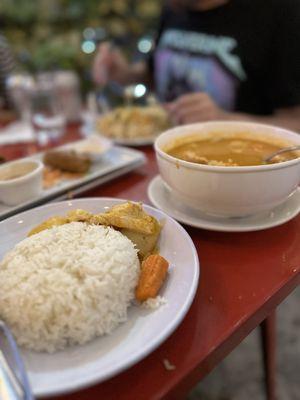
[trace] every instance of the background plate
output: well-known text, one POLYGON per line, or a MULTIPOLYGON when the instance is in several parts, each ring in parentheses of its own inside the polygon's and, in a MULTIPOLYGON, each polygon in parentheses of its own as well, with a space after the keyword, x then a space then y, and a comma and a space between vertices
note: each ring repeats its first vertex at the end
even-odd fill
MULTIPOLYGON (((62 198, 67 198, 69 193, 73 195, 90 189, 126 173, 142 165, 147 161, 143 153, 137 150, 123 147, 114 146, 109 150, 96 162, 92 163, 89 171, 82 177, 75 179, 67 179, 52 187, 47 189, 43 189, 39 196, 16 206, 8 206, 0 203, 0 221, 19 212, 50 201, 54 199, 62 198)), ((23 159, 36 159, 43 160, 43 153, 39 153, 23 159)), ((81 141, 59 147, 57 149, 68 147, 81 143, 81 141)))
POLYGON ((142 146, 153 145, 155 140, 159 135, 160 134, 158 134, 154 136, 147 137, 125 138, 118 138, 108 137, 103 134, 103 133, 95 131, 91 131, 94 133, 87 133, 83 128, 83 133, 85 134, 88 139, 89 135, 95 136, 97 135, 101 138, 108 140, 118 145, 136 147, 142 146))
POLYGON ((155 137, 140 138, 124 139, 110 139, 116 144, 136 147, 140 146, 153 145, 154 142, 157 136, 153 136, 155 137))

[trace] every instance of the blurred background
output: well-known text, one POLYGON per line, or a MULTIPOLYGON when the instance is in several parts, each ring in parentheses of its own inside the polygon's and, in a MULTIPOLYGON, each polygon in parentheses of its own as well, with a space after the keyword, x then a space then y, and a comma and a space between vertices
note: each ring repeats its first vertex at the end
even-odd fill
POLYGON ((90 68, 97 44, 104 40, 112 40, 120 46, 130 58, 138 58, 147 57, 153 46, 153 37, 161 6, 161 0, 50 0, 0 0, 0 27, 13 49, 19 69, 32 73, 60 69, 70 69, 77 72, 81 81, 81 89, 84 94, 91 88, 90 68))
MULTIPOLYGON (((47 71, 67 70, 76 72, 79 81, 81 94, 85 95, 94 89, 91 77, 91 65, 98 44, 106 40, 112 41, 122 48, 129 58, 135 60, 148 57, 153 48, 162 0, 0 0, 0 29, 12 48, 16 63, 17 72, 25 72, 35 74, 47 71)), ((257 329, 189 395, 189 399, 194 400, 261 400, 265 399, 259 338, 257 329)), ((295 349, 299 349, 299 329, 300 325, 299 312, 300 291, 298 290, 279 307, 278 346, 278 387, 280 400, 295 400, 299 398, 299 356, 295 349)), ((67 91, 68 96, 65 104, 71 104, 70 121, 77 115, 81 104, 72 104, 70 97, 74 99, 73 91, 67 91)), ((26 120, 28 111, 27 105, 21 112, 26 120)), ((55 123, 59 125, 64 123, 56 118, 55 123)), ((19 124, 15 130, 20 133, 21 126, 19 124)), ((15 98, 20 99, 19 90, 15 98)), ((21 99, 22 105, 27 103, 21 99)), ((8 134, 12 138, 12 130, 8 134)), ((17 86, 17 81, 11 87, 17 86)), ((33 138, 29 136, 22 140, 33 138)))

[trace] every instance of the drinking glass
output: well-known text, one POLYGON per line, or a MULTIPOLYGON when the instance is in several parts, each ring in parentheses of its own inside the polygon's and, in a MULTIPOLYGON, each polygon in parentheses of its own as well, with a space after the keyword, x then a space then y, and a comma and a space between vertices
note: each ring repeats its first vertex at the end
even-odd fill
POLYGON ((30 118, 30 93, 33 87, 34 83, 34 78, 30 75, 26 73, 16 73, 12 74, 7 78, 5 83, 8 96, 10 101, 17 113, 19 117, 24 123, 28 123, 30 118))
POLYGON ((46 146, 51 143, 58 141, 62 136, 64 132, 66 121, 66 119, 63 113, 58 95, 55 89, 55 86, 52 79, 44 77, 44 78, 36 80, 30 94, 31 110, 31 122, 37 143, 41 146, 46 146))

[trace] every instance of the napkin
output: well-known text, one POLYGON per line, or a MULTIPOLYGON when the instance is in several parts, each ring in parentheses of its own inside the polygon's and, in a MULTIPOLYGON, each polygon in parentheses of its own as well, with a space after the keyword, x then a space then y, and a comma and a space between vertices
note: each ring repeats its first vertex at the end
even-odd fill
POLYGON ((32 128, 29 124, 22 121, 18 121, 12 123, 5 127, 1 129, 0 130, 0 145, 5 145, 19 143, 25 143, 34 141, 34 134, 32 128))

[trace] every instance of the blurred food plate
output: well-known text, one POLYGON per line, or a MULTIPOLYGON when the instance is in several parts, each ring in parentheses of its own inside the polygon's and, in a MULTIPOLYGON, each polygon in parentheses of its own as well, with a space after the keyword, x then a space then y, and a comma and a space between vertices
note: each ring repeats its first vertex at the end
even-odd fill
MULTIPOLYGON (((0 203, 0 221, 19 212, 53 200, 60 199, 70 198, 81 193, 127 173, 137 168, 145 163, 145 157, 143 153, 137 150, 124 147, 111 146, 109 141, 104 141, 100 138, 101 143, 104 143, 102 148, 98 147, 99 151, 90 153, 92 161, 87 172, 83 173, 72 173, 50 168, 47 165, 44 169, 43 182, 43 188, 40 195, 16 206, 10 206, 0 203)), ((87 145, 91 142, 83 140, 55 148, 55 151, 66 150, 83 149, 86 155, 87 145)), ((45 153, 39 153, 32 156, 21 159, 23 160, 43 160, 45 153)))
POLYGON ((128 106, 117 107, 113 110, 106 113, 97 119, 96 124, 96 130, 99 134, 112 140, 118 144, 134 146, 151 145, 159 134, 170 127, 170 122, 166 111, 159 105, 137 106, 128 106))

